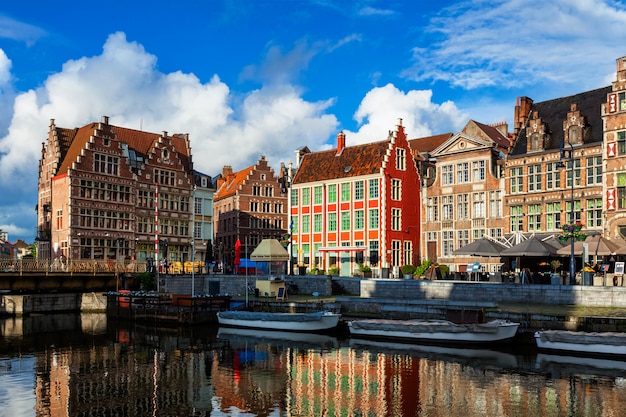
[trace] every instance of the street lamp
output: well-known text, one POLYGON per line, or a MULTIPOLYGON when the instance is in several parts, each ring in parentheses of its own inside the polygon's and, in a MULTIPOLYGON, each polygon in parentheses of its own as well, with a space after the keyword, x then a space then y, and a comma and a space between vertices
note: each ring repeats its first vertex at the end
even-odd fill
POLYGON ((116 283, 116 292, 119 288, 119 269, 120 269, 119 265, 120 261, 119 257, 122 245, 124 243, 124 239, 121 237, 117 237, 117 242, 116 263, 118 264, 115 269, 116 283))
POLYGON ((119 258, 120 252, 122 248, 122 246, 124 242, 124 238, 120 237, 117 238, 118 254, 117 252, 118 264, 119 262, 119 258))
MULTIPOLYGON (((565 143, 561 144, 560 155, 560 162, 556 165, 560 168, 565 168, 567 163, 563 162, 569 160, 571 171, 571 179, 570 222, 574 226, 575 211, 574 188, 574 181, 575 177, 574 170, 574 156, 573 145, 568 142, 569 150, 564 149, 565 143)), ((575 237, 574 233, 571 233, 570 240, 571 247, 570 256, 570 263, 569 267, 570 277, 570 283, 571 285, 575 284, 576 265, 575 256, 575 251, 574 247, 575 237)))

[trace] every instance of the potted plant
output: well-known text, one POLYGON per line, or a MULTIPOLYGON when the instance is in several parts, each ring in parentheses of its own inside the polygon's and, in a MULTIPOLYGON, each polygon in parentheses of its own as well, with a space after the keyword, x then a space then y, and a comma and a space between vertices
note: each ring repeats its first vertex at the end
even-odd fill
POLYGON ((337 267, 332 267, 328 269, 328 274, 332 276, 339 276, 339 268, 337 267))
POLYGON ((370 266, 368 265, 360 264, 359 266, 359 270, 361 273, 363 278, 371 278, 372 276, 372 270, 370 266))
POLYGON ((404 265, 401 269, 404 279, 412 279, 414 274, 416 270, 416 267, 412 265, 406 264, 408 265, 404 265))
POLYGON ((556 285, 560 285, 561 281, 561 277, 558 273, 558 269, 562 266, 562 264, 559 260, 555 259, 550 262, 553 271, 551 275, 551 284, 556 285))
POLYGON ((433 263, 433 261, 429 260, 422 262, 419 267, 417 267, 414 273, 416 276, 420 277, 424 276, 424 275, 428 269, 433 263))

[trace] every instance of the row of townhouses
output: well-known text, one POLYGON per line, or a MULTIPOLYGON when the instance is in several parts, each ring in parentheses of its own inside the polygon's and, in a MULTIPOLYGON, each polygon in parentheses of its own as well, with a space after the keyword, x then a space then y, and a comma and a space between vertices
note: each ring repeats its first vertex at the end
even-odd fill
MULTIPOLYGON (((538 103, 526 96, 517 99, 511 133, 507 122, 488 126, 471 119, 460 132, 409 139, 400 119, 384 140, 351 147, 342 131, 337 136, 335 149, 313 152, 305 147, 296 151, 295 163, 282 164, 275 172, 262 155, 255 165, 236 171, 227 165, 215 178, 195 170, 188 134, 151 133, 110 125, 108 118, 74 129, 57 127, 52 119, 47 140, 42 147, 39 178, 37 243, 39 257, 115 261, 136 257, 140 262, 152 258, 182 261, 217 258, 227 267, 232 265, 236 240, 240 240, 245 258, 263 238, 277 238, 286 244, 292 256, 292 265, 321 269, 337 268, 343 276, 352 273, 358 265, 369 265, 383 272, 428 260, 448 265, 452 271, 463 271, 467 264, 477 259, 455 255, 454 251, 484 236, 505 241, 515 235, 558 235, 565 223, 581 222, 584 232, 612 238, 626 236, 626 57, 617 59, 616 79, 610 86, 538 103)), ((499 258, 484 258, 483 268, 491 272, 502 266, 499 258)))

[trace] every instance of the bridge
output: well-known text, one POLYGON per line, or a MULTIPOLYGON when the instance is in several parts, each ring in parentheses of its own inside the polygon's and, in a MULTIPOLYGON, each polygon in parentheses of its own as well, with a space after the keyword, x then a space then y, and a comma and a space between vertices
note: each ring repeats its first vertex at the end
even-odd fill
MULTIPOLYGON (((0 258, 0 292, 54 292, 107 291, 133 286, 138 275, 148 271, 149 265, 145 262, 126 261, 122 262, 95 260, 64 260, 59 258, 54 260, 22 259, 17 260, 0 258)), ((203 273, 204 262, 196 262, 171 262, 166 268, 160 267, 159 273, 164 274, 203 273)), ((156 274, 157 270, 153 268, 152 272, 156 274)))
POLYGON ((135 275, 146 271, 146 263, 121 263, 89 260, 65 261, 60 259, 52 260, 22 259, 17 260, 7 259, 0 259, 0 291, 7 293, 62 292, 106 291, 113 290, 134 284, 135 275))

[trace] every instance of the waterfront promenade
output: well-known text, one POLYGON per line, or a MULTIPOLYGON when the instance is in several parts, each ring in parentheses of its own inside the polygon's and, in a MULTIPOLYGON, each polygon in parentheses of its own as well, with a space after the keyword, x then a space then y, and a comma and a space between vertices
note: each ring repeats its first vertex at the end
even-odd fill
MULTIPOLYGON (((504 283, 442 280, 367 279, 352 277, 334 277, 315 275, 283 276, 285 284, 295 285, 298 289, 297 294, 289 294, 284 302, 329 302, 337 305, 345 316, 382 316, 391 318, 444 317, 451 311, 459 312, 481 310, 491 317, 500 317, 518 321, 529 327, 556 327, 578 329, 594 322, 594 329, 626 330, 626 287, 504 283)), ((36 313, 66 311, 103 311, 106 306, 105 292, 117 290, 122 274, 106 271, 90 277, 90 273, 40 272, 38 291, 24 292, 11 292, 8 287, 0 287, 0 315, 26 315, 36 313), (76 279, 83 283, 93 283, 105 277, 107 287, 67 292, 59 284, 71 282, 76 279)), ((161 292, 173 294, 226 295, 242 300, 248 299, 258 302, 276 302, 275 296, 255 298, 252 290, 259 281, 267 281, 268 277, 237 275, 181 273, 183 274, 159 274, 161 292)), ((1 272, 0 280, 11 278, 13 285, 33 278, 13 272, 1 272)))

